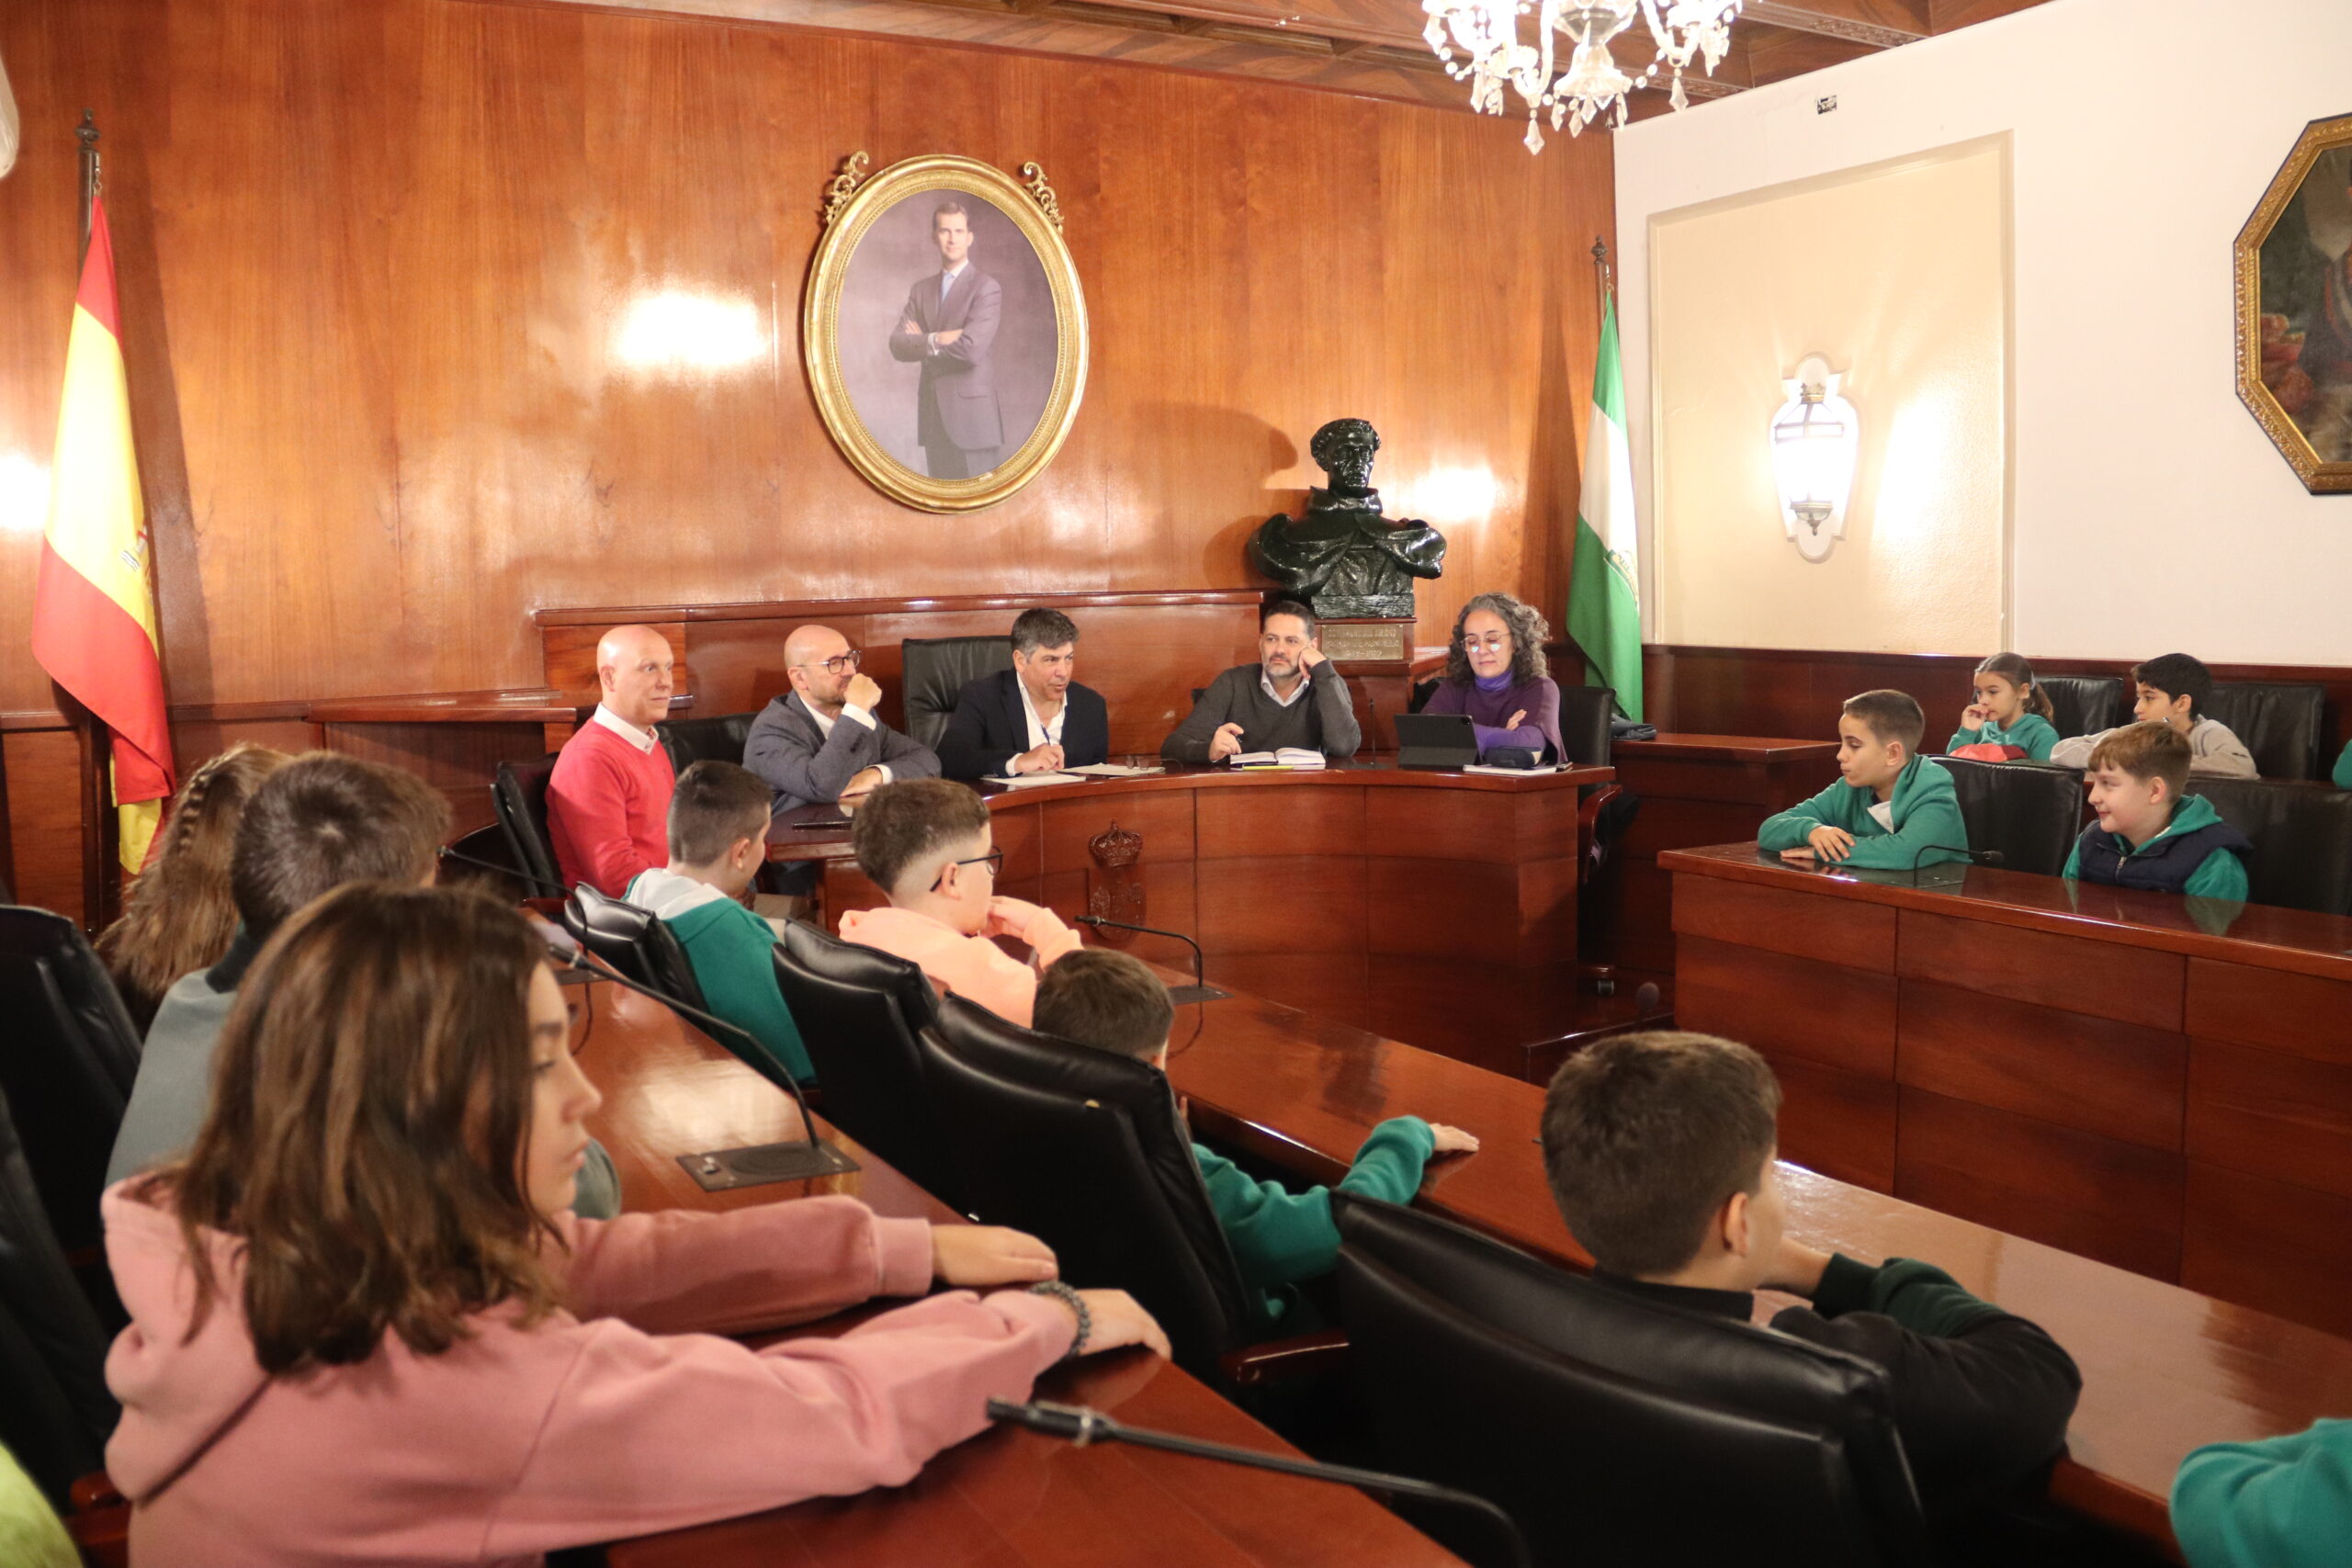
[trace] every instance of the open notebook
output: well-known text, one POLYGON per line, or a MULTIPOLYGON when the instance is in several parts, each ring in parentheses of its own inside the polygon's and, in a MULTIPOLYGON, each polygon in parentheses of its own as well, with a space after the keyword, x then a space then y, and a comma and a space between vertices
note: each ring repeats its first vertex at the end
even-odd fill
POLYGON ((1246 752, 1234 755, 1229 760, 1232 766, 1238 768, 1284 768, 1297 770, 1320 770, 1326 767, 1326 760, 1320 752, 1312 750, 1296 748, 1283 748, 1276 750, 1246 752))

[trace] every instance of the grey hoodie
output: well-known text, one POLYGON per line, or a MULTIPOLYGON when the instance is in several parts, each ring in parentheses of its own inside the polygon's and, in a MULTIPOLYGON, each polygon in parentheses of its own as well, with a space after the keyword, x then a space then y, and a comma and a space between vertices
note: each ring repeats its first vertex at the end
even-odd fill
MULTIPOLYGON (((2218 721, 2208 718, 2196 719, 2188 734, 2192 753, 2191 773, 2251 779, 2259 776, 2252 755, 2231 729, 2218 721)), ((2058 740, 2049 758, 2052 763, 2087 769, 2092 752, 2102 739, 2126 727, 2119 727, 2090 736, 2058 740)))

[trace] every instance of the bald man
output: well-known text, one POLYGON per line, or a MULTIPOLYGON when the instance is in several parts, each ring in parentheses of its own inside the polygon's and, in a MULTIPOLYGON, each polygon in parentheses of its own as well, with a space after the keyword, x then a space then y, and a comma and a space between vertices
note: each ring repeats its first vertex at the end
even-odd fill
POLYGON ((673 766, 655 733, 655 725, 666 716, 673 689, 673 654, 664 637, 648 626, 615 627, 601 639, 596 651, 600 702, 592 718, 565 743, 550 777, 547 797, 549 837, 566 886, 585 883, 612 897, 620 898, 635 875, 668 864, 666 818, 674 785, 673 766))
POLYGON ((820 626, 805 626, 791 632, 786 649, 789 691, 772 701, 754 722, 747 737, 743 764, 769 783, 775 810, 822 801, 852 803, 881 783, 940 774, 939 758, 917 741, 880 722, 874 713, 883 693, 859 668, 860 655, 837 630, 820 626))

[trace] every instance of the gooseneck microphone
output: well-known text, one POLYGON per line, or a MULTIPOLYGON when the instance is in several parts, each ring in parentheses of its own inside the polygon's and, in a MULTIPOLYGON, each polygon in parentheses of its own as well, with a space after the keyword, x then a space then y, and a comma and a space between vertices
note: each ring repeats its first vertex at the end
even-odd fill
POLYGON ((1509 1548, 1510 1561, 1521 1568, 1529 1568, 1532 1560, 1517 1525, 1508 1513, 1484 1497, 1414 1478, 1274 1454, 1125 1425, 1091 1408, 1041 1401, 1024 1404, 990 1397, 986 1404, 990 1420, 1014 1425, 1082 1447, 1103 1442, 1118 1442, 1337 1484, 1380 1491, 1474 1513, 1487 1521, 1509 1548))
POLYGON ((677 1156, 680 1164, 707 1190, 783 1179, 797 1179, 856 1170, 859 1164, 817 1137, 809 1107, 795 1073, 772 1055, 746 1030, 627 976, 565 930, 538 915, 525 914, 551 954, 571 968, 653 999, 703 1029, 763 1077, 787 1091, 798 1108, 803 1132, 801 1140, 742 1149, 714 1151, 677 1156))
POLYGON ((1920 859, 1925 853, 1945 851, 1962 855, 1973 864, 1988 866, 2001 866, 2006 859, 2001 852, 1991 850, 1973 850, 1963 845, 1939 844, 1921 845, 1915 852, 1908 873, 1915 874, 1921 869, 1920 859))
POLYGON ((1191 987, 1170 987, 1171 1000, 1179 1006, 1228 998, 1229 994, 1205 985, 1204 953, 1195 940, 1181 931, 1148 927, 1090 915, 1076 917, 1076 923, 1099 928, 1107 928, 1159 936, 1182 942, 1191 948, 1194 958, 1195 982, 1191 987))
POLYGON ((551 882, 520 867, 503 865, 460 852, 451 846, 444 845, 436 852, 438 858, 455 862, 513 877, 525 883, 551 892, 554 897, 567 897, 570 890, 559 883, 551 882))

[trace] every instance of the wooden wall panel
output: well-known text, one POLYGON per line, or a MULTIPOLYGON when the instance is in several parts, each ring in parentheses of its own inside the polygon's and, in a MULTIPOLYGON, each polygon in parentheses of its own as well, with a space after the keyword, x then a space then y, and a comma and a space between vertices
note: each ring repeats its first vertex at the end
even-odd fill
POLYGON ((1898 969, 1905 977, 1964 984, 1986 993, 2038 1006, 2063 1009, 2172 1032, 2182 1029, 2185 959, 2177 955, 2093 940, 2010 929, 1978 920, 1905 909, 1901 918, 1898 969))
MULTIPOLYGON (((1532 160, 1507 121, 1261 83, 752 23, 451 0, 322 6, 294 0, 23 0, 0 7, 0 39, 28 134, 0 218, 0 457, 46 465, 75 266, 72 126, 85 103, 98 111, 122 277, 130 378, 160 567, 168 682, 175 702, 208 703, 528 686, 540 679, 534 605, 1250 585, 1240 544, 1263 517, 1302 503, 1311 431, 1342 413, 1371 418, 1385 438, 1377 480, 1398 515, 1425 515, 1450 534, 1446 577, 1423 590, 1420 642, 1437 641, 1467 594, 1492 587, 1557 604, 1596 328, 1582 247, 1612 227, 1608 139, 1562 140, 1532 160), (856 148, 880 164, 930 152, 1043 165, 1055 185, 1091 312, 1095 352, 1084 405, 1057 463, 1023 494, 982 514, 944 518, 899 508, 855 477, 822 431, 799 366, 798 306, 824 180, 856 148), (616 346, 630 309, 662 292, 749 308, 756 352, 717 370, 631 365, 616 346)), ((49 693, 19 645, 0 652, 0 710, 44 707, 49 693)), ((29 594, 37 537, 0 526, 0 599, 29 594)))
POLYGON ((1894 970, 1896 949, 1896 911, 1842 897, 1781 891, 1713 877, 1676 876, 1672 920, 1678 936, 1695 936, 1762 948, 1804 959, 1884 973, 1894 970))
POLYGON ((2179 1283, 2189 1289, 2253 1306, 2340 1335, 2352 1335, 2352 1199, 2192 1161, 2188 1168, 2186 1222, 2179 1283))
POLYGON ((496 821, 491 784, 500 761, 534 758, 540 753, 541 729, 530 725, 352 724, 323 725, 326 749, 410 770, 450 796, 455 837, 496 821))
POLYGON ((0 767, 5 767, 12 861, 8 870, 9 889, 18 903, 53 910, 79 920, 85 917, 79 802, 80 750, 77 736, 63 729, 0 734, 0 767))
POLYGON ((2188 1089, 2187 1150, 2192 1159, 2325 1190, 2352 1200, 2352 1065, 2199 1039, 2193 1043, 2188 1089))
POLYGON ((1897 1032, 1897 980, 1890 974, 1875 974, 1687 934, 1678 940, 1675 1014, 1679 1027, 1726 1036, 1780 1057, 1795 1057, 1824 1067, 1892 1083, 1895 1076, 1897 1032))
POLYGON ((1834 1179, 1882 1193, 1894 1192, 1897 1179, 1897 1089, 1892 1082, 1826 1067, 1773 1051, 1764 1052, 1784 1092, 1779 1124, 1780 1156, 1834 1179))
POLYGON ((1906 977, 1901 983, 1897 1077, 1906 1085, 2173 1153, 2181 1150, 2188 1049, 2186 1036, 1993 995, 1979 987, 1949 985, 1906 977))

